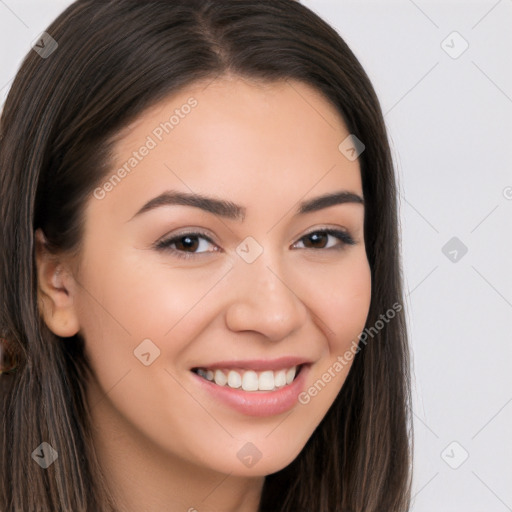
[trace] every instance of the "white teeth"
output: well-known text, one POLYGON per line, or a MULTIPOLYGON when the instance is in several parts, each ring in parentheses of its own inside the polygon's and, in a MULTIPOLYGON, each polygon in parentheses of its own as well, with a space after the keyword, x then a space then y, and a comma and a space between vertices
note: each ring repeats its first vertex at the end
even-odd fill
POLYGON ((219 369, 213 370, 197 369, 197 374, 206 379, 220 386, 227 386, 234 389, 242 388, 245 391, 272 391, 292 383, 296 375, 297 366, 287 369, 283 369, 275 372, 270 370, 260 372, 256 372, 252 370, 229 370, 224 371, 219 369))
POLYGON ((229 387, 234 388, 240 388, 242 384, 242 379, 239 373, 235 371, 231 370, 228 374, 228 377, 227 382, 229 387))
POLYGON ((272 371, 264 371, 260 373, 258 381, 259 382, 258 386, 259 390, 270 390, 274 389, 274 372, 272 371))
POLYGON ((226 385, 227 381, 227 379, 224 373, 220 370, 216 370, 214 374, 214 379, 216 384, 222 386, 226 385))
POLYGON ((282 387, 287 384, 286 383, 286 372, 285 370, 281 370, 277 372, 276 372, 274 377, 274 381, 275 387, 282 387))
POLYGON ((258 375, 253 370, 247 370, 244 374, 242 378, 242 388, 246 391, 254 391, 258 390, 259 382, 258 375))
POLYGON ((292 367, 294 368, 290 368, 286 373, 286 383, 289 384, 293 381, 296 373, 296 367, 292 367))

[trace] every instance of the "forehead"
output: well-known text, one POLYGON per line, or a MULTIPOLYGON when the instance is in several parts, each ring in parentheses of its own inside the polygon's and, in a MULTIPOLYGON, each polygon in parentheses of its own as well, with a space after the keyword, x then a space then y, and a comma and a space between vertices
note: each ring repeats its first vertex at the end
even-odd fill
POLYGON ((289 196, 289 201, 297 201, 315 189, 319 192, 342 188, 361 194, 359 163, 346 158, 338 146, 350 135, 340 114, 321 94, 311 87, 297 81, 258 82, 226 77, 212 82, 194 84, 163 100, 145 112, 118 134, 111 172, 102 182, 113 181, 103 205, 129 216, 144 201, 168 188, 233 198, 240 204, 273 204, 289 196))

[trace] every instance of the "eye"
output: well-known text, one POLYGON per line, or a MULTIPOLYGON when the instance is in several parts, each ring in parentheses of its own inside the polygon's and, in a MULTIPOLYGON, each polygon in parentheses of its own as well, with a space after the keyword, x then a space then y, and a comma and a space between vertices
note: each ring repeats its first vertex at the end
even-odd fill
MULTIPOLYGON (((165 239, 159 241, 154 245, 155 249, 170 252, 180 258, 190 258, 196 255, 211 252, 217 252, 221 250, 206 233, 200 232, 187 232, 165 239), (210 246, 214 248, 209 249, 210 246)), ((348 232, 342 230, 330 228, 326 228, 310 232, 294 244, 294 248, 298 244, 302 243, 304 249, 341 249, 347 245, 355 245, 355 242, 348 232)))
POLYGON ((155 249, 169 251, 182 258, 189 258, 196 254, 211 252, 215 252, 219 250, 210 237, 204 233, 198 232, 189 232, 180 234, 171 238, 161 240, 155 244, 155 249), (210 245, 216 247, 212 250, 207 250, 210 245))
POLYGON ((302 237, 297 243, 303 243, 305 249, 340 249, 347 245, 355 245, 355 242, 348 232, 341 230, 329 228, 313 231, 302 237))

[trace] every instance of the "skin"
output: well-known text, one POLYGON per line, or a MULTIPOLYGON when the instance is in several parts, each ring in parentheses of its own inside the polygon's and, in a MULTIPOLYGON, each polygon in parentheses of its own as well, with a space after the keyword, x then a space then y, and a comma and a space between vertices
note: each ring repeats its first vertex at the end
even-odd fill
POLYGON ((364 243, 364 205, 353 203, 337 204, 302 216, 294 213, 299 201, 345 189, 363 197, 359 162, 346 159, 337 146, 350 134, 334 107, 312 88, 297 82, 259 83, 227 75, 207 85, 197 83, 157 104, 119 134, 112 170, 120 168, 161 122, 193 96, 199 104, 102 200, 91 197, 86 206, 84 246, 78 258, 53 258, 44 249, 42 232, 36 233, 40 307, 46 324, 60 337, 82 334, 95 376, 87 386, 92 415, 94 443, 107 481, 123 511, 257 511, 264 477, 287 466, 299 453, 337 396, 351 366, 347 364, 307 405, 296 403, 291 411, 268 417, 250 417, 214 400, 196 384, 189 368, 224 359, 271 359, 287 355, 300 355, 312 361, 305 390, 314 384, 352 344, 364 327, 371 299, 371 276, 364 243), (236 203, 246 208, 245 220, 226 219, 191 206, 163 206, 132 218, 147 201, 169 189, 204 194, 236 203), (180 259, 173 252, 152 248, 156 241, 201 228, 214 240, 213 244, 203 239, 189 259, 180 259), (335 236, 326 237, 327 248, 306 248, 304 236, 327 227, 347 230, 356 243, 344 246, 335 236), (263 253, 250 265, 237 254, 236 247, 249 235, 263 247, 263 253), (134 355, 134 349, 147 337, 160 349, 160 356, 146 367, 134 355), (236 453, 249 441, 261 451, 262 458, 250 468, 241 463, 236 453))

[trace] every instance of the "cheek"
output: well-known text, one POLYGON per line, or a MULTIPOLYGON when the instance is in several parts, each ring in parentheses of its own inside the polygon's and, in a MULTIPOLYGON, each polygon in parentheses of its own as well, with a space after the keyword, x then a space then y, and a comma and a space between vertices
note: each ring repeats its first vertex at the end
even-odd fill
POLYGON ((324 346, 323 355, 312 370, 306 389, 299 396, 299 402, 307 413, 306 423, 312 430, 319 423, 340 392, 351 367, 358 347, 359 336, 365 325, 370 306, 372 286, 371 279, 371 270, 364 251, 359 251, 352 254, 334 270, 316 274, 314 280, 315 286, 308 287, 308 307, 315 315, 318 328, 323 331, 327 342, 324 346))
POLYGON ((352 267, 350 271, 344 272, 343 277, 338 283, 338 288, 334 292, 333 300, 327 305, 329 320, 333 326, 332 329, 337 335, 336 339, 331 341, 332 348, 335 348, 337 352, 344 350, 348 344, 353 340, 357 341, 357 337, 364 328, 369 310, 371 299, 371 274, 369 266, 366 260, 352 267))
POLYGON ((174 368, 184 366, 184 357, 190 345, 210 323, 213 313, 211 291, 215 284, 230 267, 219 269, 217 274, 201 269, 188 271, 152 261, 145 264, 133 256, 118 253, 117 257, 106 259, 90 257, 86 269, 80 277, 82 285, 76 303, 80 318, 81 333, 86 341, 86 353, 100 388, 91 385, 94 403, 106 404, 101 397, 106 396, 131 424, 139 426, 140 430, 153 431, 151 437, 158 438, 162 445, 170 444, 165 434, 172 423, 185 439, 194 432, 189 417, 203 417, 203 424, 210 419, 204 417, 204 410, 186 393, 178 382, 181 377, 174 368), (174 414, 176 410, 188 412, 183 416, 174 414), (157 417, 154 411, 163 411, 157 417))
POLYGON ((76 303, 80 312, 81 332, 86 341, 86 349, 98 386, 94 382, 90 387, 93 415, 97 424, 107 424, 109 432, 129 429, 143 446, 148 439, 172 453, 179 453, 186 458, 196 459, 209 448, 202 445, 201 450, 189 448, 198 444, 197 439, 209 439, 205 432, 218 432, 218 425, 183 386, 181 376, 172 363, 181 361, 181 355, 210 320, 210 316, 200 306, 217 278, 196 275, 192 278, 190 273, 157 265, 142 265, 129 259, 115 258, 116 264, 89 260, 88 269, 81 277, 83 287, 77 298, 76 303), (144 365, 145 353, 149 353, 149 365, 144 365), (144 351, 137 349, 144 345, 144 351))
POLYGON ((334 356, 345 351, 347 346, 357 337, 364 327, 369 310, 372 290, 371 275, 371 270, 363 248, 358 248, 341 261, 335 267, 325 268, 313 274, 310 270, 307 274, 310 278, 304 285, 304 297, 308 297, 307 304, 318 320, 318 328, 323 331, 328 342, 330 355, 334 356))
POLYGON ((157 340, 173 339, 173 347, 178 350, 181 337, 174 339, 173 334, 191 324, 190 319, 193 317, 196 327, 200 321, 203 308, 197 307, 207 295, 212 286, 212 276, 204 270, 188 271, 177 268, 171 268, 162 263, 142 264, 136 257, 115 257, 115 264, 110 261, 90 261, 89 269, 81 278, 84 284, 83 289, 76 302, 79 307, 80 321, 87 339, 92 343, 91 349, 95 349, 95 345, 103 343, 102 339, 108 338, 110 348, 133 349, 146 338, 153 339, 158 344, 157 340))

